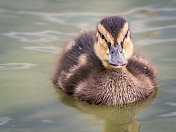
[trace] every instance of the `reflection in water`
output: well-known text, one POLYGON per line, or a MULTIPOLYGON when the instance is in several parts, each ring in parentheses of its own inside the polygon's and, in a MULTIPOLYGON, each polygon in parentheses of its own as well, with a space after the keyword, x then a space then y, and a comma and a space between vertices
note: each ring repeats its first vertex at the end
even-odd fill
POLYGON ((139 10, 139 12, 149 16, 155 16, 157 13, 156 12, 151 10, 150 10, 143 9, 139 10))
POLYGON ((85 102, 84 102, 65 94, 61 91, 56 88, 57 93, 58 91, 59 97, 59 101, 60 99, 62 103, 70 107, 74 108, 80 112, 80 113, 84 113, 92 115, 96 117, 96 119, 105 121, 104 122, 103 125, 103 132, 139 132, 140 125, 142 125, 139 122, 135 121, 135 115, 137 111, 147 106, 152 103, 152 102, 155 98, 157 93, 157 89, 145 100, 131 104, 126 105, 112 106, 105 106, 89 104, 85 102))
POLYGON ((159 32, 155 31, 152 32, 144 33, 139 34, 140 37, 151 37, 155 36, 159 34, 159 32))

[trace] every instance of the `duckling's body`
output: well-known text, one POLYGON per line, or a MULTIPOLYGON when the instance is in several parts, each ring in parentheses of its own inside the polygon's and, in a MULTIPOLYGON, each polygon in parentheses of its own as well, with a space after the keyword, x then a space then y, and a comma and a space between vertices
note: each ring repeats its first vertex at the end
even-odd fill
MULTIPOLYGON (((73 41, 68 44, 61 56, 53 79, 54 84, 66 93, 85 101, 95 104, 108 105, 124 104, 131 103, 135 101, 138 101, 145 98, 151 94, 156 84, 156 75, 157 77, 156 71, 149 60, 145 58, 141 55, 134 49, 132 53, 127 50, 126 49, 126 53, 130 54, 130 57, 124 53, 124 56, 127 56, 128 58, 126 66, 118 64, 123 62, 122 61, 114 64, 109 65, 107 60, 102 59, 101 52, 106 52, 102 50, 104 48, 110 52, 111 48, 107 48, 106 44, 102 45, 103 47, 99 48, 97 45, 100 38, 97 38, 97 31, 92 31, 83 33, 73 41)), ((111 55, 110 60, 114 56, 110 53, 106 55, 111 55)), ((118 47, 117 45, 113 47, 118 47)))
POLYGON ((104 70, 104 66, 102 64, 100 60, 96 55, 94 51, 94 45, 96 38, 96 33, 94 32, 86 32, 88 33, 83 33, 77 38, 73 41, 69 43, 63 52, 61 56, 59 62, 59 66, 56 68, 58 68, 54 77, 54 83, 65 92, 72 95, 75 93, 75 89, 80 83, 81 82, 86 81, 89 77, 90 76, 103 70, 104 70))

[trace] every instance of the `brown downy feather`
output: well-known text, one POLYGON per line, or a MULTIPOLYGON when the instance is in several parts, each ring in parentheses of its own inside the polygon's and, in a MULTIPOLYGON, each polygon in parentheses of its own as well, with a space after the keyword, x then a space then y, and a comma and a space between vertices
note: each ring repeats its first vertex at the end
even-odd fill
MULTIPOLYGON (((132 55, 128 60, 127 66, 119 68, 111 67, 110 69, 105 66, 95 52, 95 45, 97 41, 96 31, 92 31, 83 33, 75 39, 66 47, 61 56, 55 72, 52 80, 55 85, 59 88, 66 93, 85 101, 89 103, 105 105, 109 105, 126 104, 141 100, 147 98, 152 92, 157 84, 157 74, 156 69, 148 58, 145 57, 135 49, 132 55)), ((108 32, 112 32, 113 35, 116 31, 118 33, 123 24, 127 21, 122 18, 116 17, 117 21, 122 22, 117 24, 120 26, 113 30, 107 26, 106 28, 108 32)), ((107 19, 113 25, 115 21, 113 17, 107 19), (111 21, 108 19, 113 19, 111 21)), ((108 25, 103 23, 105 21, 101 21, 101 24, 108 25)), ((128 49, 132 51, 132 47, 128 49)), ((114 36, 118 36, 117 34, 114 36)))

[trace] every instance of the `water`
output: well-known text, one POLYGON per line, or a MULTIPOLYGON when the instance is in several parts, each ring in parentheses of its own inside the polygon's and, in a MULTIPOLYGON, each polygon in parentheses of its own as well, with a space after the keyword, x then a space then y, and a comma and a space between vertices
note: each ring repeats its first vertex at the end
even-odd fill
POLYGON ((4 0, 0 0, 0 91, 0 132, 67 132, 71 131, 76 132, 88 131, 86 132, 97 132, 124 131, 135 132, 139 131, 144 132, 176 132, 176 66, 176 40, 175 36, 176 32, 176 0, 157 0, 153 1, 145 0, 130 0, 116 1, 112 0, 104 1, 60 0, 16 0, 10 1, 4 0), (66 42, 83 30, 93 29, 100 18, 110 14, 120 14, 126 16, 130 23, 134 41, 138 45, 153 59, 159 70, 160 78, 158 91, 148 99, 137 104, 123 108, 118 108, 90 105, 65 95, 61 92, 55 89, 49 81, 55 65, 55 61, 57 53, 61 52, 66 42))

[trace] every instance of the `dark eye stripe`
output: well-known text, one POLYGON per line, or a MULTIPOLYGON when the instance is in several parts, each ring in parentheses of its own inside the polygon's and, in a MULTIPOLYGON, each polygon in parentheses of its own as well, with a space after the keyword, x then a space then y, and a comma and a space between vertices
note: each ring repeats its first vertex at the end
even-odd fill
POLYGON ((125 38, 127 38, 128 34, 128 30, 125 35, 125 38))
POLYGON ((108 48, 110 48, 111 44, 111 43, 106 40, 104 35, 98 30, 98 32, 101 38, 104 39, 107 44, 108 48))
POLYGON ((101 32, 100 34, 101 38, 104 39, 106 38, 104 36, 101 32))
POLYGON ((121 42, 121 46, 123 50, 123 42, 121 42))
POLYGON ((105 40, 106 44, 107 42, 107 40, 106 40, 104 35, 99 31, 98 32, 101 38, 105 40))
POLYGON ((99 34, 102 39, 105 39, 104 35, 99 31, 98 32, 99 34))
POLYGON ((107 42, 108 47, 110 50, 111 43, 109 42, 107 42))

